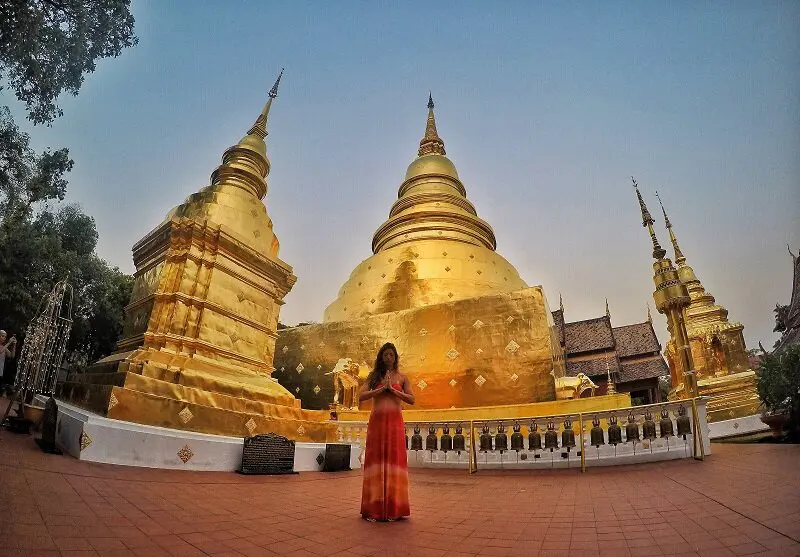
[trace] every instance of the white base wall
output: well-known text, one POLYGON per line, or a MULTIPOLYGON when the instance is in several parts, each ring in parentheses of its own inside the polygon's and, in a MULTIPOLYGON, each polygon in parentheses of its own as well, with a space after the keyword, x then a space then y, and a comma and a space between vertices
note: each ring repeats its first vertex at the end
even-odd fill
MULTIPOLYGON (((243 438, 213 435, 144 425, 106 418, 58 400, 58 415, 56 443, 61 450, 80 460, 112 464, 156 468, 208 471, 235 471, 240 468, 242 460, 243 438)), ((326 444, 297 442, 295 446, 294 470, 298 472, 321 471, 323 466, 317 460, 320 454, 324 456, 326 444)), ((356 469, 360 468, 361 445, 351 443, 351 468, 356 469)))
POLYGON ((746 435, 767 431, 771 428, 762 422, 759 415, 752 415, 739 418, 709 423, 710 435, 711 439, 720 439, 737 436, 746 435))

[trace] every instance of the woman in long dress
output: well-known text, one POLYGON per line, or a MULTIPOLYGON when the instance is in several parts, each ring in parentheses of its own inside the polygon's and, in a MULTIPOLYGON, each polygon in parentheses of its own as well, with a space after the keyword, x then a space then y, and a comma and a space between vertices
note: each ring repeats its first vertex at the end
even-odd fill
POLYGON ((373 369, 360 389, 359 401, 374 400, 368 424, 363 472, 363 482, 361 512, 363 518, 370 521, 393 521, 410 515, 408 483, 407 454, 405 444, 405 430, 401 408, 401 401, 413 406, 415 399, 408 378, 398 371, 399 358, 395 346, 386 342, 379 351, 373 369))

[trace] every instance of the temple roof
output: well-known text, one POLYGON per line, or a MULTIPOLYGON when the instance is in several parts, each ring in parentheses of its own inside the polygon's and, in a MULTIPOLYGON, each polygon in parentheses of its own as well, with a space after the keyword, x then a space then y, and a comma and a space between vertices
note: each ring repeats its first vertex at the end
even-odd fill
POLYGON ((787 316, 787 329, 800 327, 800 252, 797 257, 793 255, 793 265, 794 269, 792 293, 789 306, 789 310, 787 316))
POLYGON ((566 376, 575 376, 579 373, 583 373, 587 376, 592 377, 601 376, 605 378, 609 370, 613 374, 619 371, 617 358, 612 355, 600 354, 593 358, 578 360, 568 360, 566 366, 566 376))
POLYGON ((773 352, 776 354, 781 354, 790 346, 794 344, 800 344, 800 252, 796 257, 791 251, 793 263, 793 281, 791 298, 785 324, 786 328, 783 334, 776 345, 773 352))
POLYGON ((634 356, 661 352, 661 346, 656 335, 651 322, 646 322, 628 325, 613 328, 613 335, 616 342, 616 350, 619 357, 623 358, 634 356))
POLYGON ((598 377, 604 379, 610 370, 616 384, 655 378, 669 374, 669 369, 661 353, 661 347, 650 320, 639 323, 612 328, 609 313, 604 316, 581 321, 564 323, 564 313, 562 308, 552 312, 555 328, 565 338, 566 364, 566 376, 573 376, 582 373, 589 377, 598 377))
POLYGON ((564 333, 566 353, 570 355, 603 350, 613 350, 615 343, 609 316, 602 317, 564 324, 564 333))
POLYGON ((620 371, 616 377, 616 383, 622 383, 655 378, 669 374, 669 369, 665 361, 662 356, 659 355, 646 359, 622 362, 620 371))

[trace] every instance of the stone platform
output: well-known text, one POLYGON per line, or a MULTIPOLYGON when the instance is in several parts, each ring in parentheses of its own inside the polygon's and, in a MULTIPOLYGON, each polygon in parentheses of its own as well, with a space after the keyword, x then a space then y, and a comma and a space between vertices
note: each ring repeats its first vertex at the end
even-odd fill
MULTIPOLYGON (((243 438, 199 433, 144 425, 106 418, 62 401, 58 401, 57 445, 66 453, 80 460, 101 463, 158 468, 211 471, 234 471, 239 469, 242 461, 243 438)), ((318 460, 319 455, 325 453, 326 443, 296 442, 294 468, 297 472, 320 471, 323 465, 318 460)), ((351 468, 359 468, 360 445, 351 445, 351 468)))

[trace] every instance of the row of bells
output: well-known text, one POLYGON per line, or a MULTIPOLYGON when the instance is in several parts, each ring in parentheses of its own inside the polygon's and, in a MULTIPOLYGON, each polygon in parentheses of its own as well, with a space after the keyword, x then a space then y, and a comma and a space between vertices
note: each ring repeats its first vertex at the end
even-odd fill
MULTIPOLYGON (((429 426, 424 449, 430 451, 465 451, 465 438, 461 424, 455 427, 455 434, 451 436, 449 424, 442 427, 442 435, 437 437, 435 425, 429 426)), ((558 435, 554 421, 550 420, 544 433, 544 443, 536 422, 531 422, 527 450, 555 449, 559 448, 558 435)), ((633 415, 629 414, 625 430, 626 442, 638 442, 643 439, 653 440, 657 437, 656 424, 648 410, 640 430, 633 415)), ((509 438, 501 421, 493 437, 489 425, 484 425, 479 440, 480 451, 509 451, 509 438)), ((692 433, 691 422, 684 407, 680 406, 676 417, 677 435, 685 438, 692 433)), ((608 444, 615 446, 623 442, 622 435, 622 428, 618 423, 617 417, 612 415, 608 421, 608 444)), ((568 449, 576 446, 575 433, 572 428, 572 421, 567 417, 563 423, 560 447, 568 449)), ((676 435, 673 423, 666 409, 662 409, 659 424, 660 438, 668 438, 676 435)), ((605 444, 605 434, 596 415, 592 422, 593 426, 590 432, 590 444, 596 448, 605 444)), ((525 450, 523 437, 520 424, 515 422, 510 440, 510 450, 520 451, 525 450)), ((410 441, 410 450, 416 451, 423 450, 423 440, 420 425, 415 425, 410 441)), ((406 433, 405 441, 406 449, 409 449, 409 438, 406 433)))

